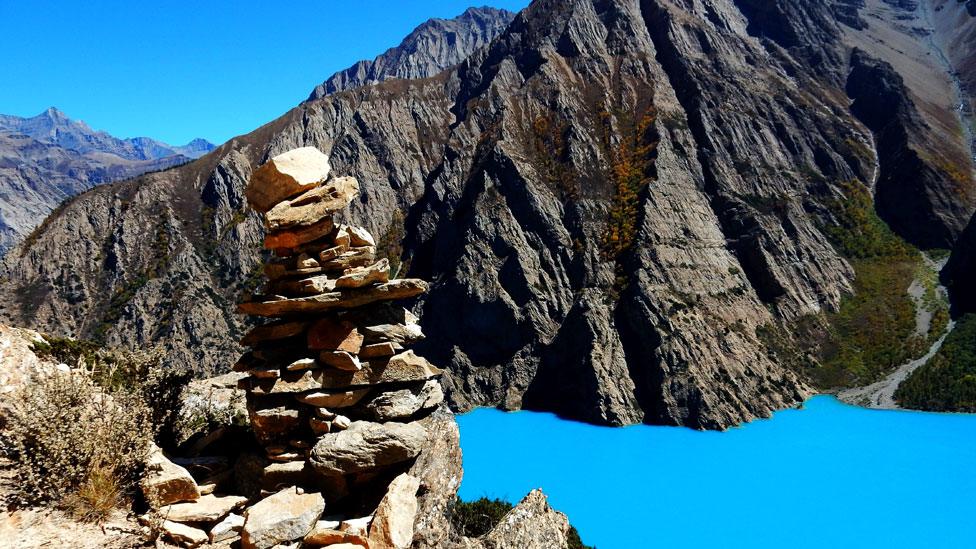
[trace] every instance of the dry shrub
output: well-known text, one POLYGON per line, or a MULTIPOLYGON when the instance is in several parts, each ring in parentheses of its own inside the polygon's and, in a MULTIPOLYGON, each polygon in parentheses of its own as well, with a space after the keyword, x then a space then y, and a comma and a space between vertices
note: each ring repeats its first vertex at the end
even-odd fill
POLYGON ((134 488, 149 450, 153 434, 152 413, 139 392, 111 391, 98 387, 87 373, 55 371, 38 375, 11 396, 11 410, 1 436, 3 449, 14 463, 19 482, 17 498, 24 504, 50 504, 66 507, 78 516, 95 519, 103 518, 134 488))

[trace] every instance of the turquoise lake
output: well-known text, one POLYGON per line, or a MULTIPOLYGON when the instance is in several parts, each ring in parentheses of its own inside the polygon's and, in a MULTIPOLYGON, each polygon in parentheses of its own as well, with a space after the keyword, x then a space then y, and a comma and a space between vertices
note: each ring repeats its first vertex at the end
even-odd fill
POLYGON ((673 548, 976 548, 976 416, 871 410, 849 406, 827 395, 808 400, 803 409, 777 412, 772 419, 756 421, 723 433, 664 427, 603 428, 562 420, 548 414, 481 409, 458 417, 465 470, 459 496, 465 500, 495 496, 515 503, 533 488, 543 487, 553 507, 569 515, 585 543, 603 549, 656 547, 673 548))

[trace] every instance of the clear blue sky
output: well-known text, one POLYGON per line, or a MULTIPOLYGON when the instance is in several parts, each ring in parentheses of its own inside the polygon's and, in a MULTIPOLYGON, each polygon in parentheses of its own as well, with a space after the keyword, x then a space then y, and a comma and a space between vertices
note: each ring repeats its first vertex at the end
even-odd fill
POLYGON ((528 4, 528 0, 354 0, 239 1, 81 0, 0 0, 0 53, 3 59, 0 74, 0 113, 31 117, 51 106, 119 137, 147 136, 180 145, 197 136, 219 143, 269 122, 306 98, 316 84, 360 59, 372 58, 396 44, 420 23, 431 17, 454 17, 472 5, 487 4, 516 11, 528 4))

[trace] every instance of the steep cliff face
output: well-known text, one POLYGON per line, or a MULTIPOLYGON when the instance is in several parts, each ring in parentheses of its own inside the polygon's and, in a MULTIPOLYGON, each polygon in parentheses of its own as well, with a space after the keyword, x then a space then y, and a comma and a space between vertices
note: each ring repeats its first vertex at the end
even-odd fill
POLYGON ((184 147, 173 147, 148 138, 118 139, 104 132, 95 131, 82 122, 73 120, 53 107, 36 116, 28 118, 0 115, 0 254, 4 253, 22 239, 64 200, 99 184, 127 179, 147 172, 160 170, 184 163, 213 149, 213 145, 203 140, 195 140, 184 147))
MULTIPOLYGON (((496 405, 550 410, 582 420, 615 424, 644 422, 723 428, 800 402, 810 391, 803 379, 773 359, 757 333, 835 308, 852 288, 854 272, 827 237, 850 187, 874 182, 879 158, 871 125, 851 113, 846 90, 853 52, 848 36, 857 29, 836 21, 838 10, 857 27, 859 3, 760 2, 749 0, 538 0, 517 16, 497 39, 456 67, 432 78, 384 82, 313 100, 190 165, 88 193, 51 218, 35 242, 8 257, 3 291, 9 298, 0 315, 19 324, 131 345, 163 342, 173 359, 204 370, 220 370, 243 326, 229 312, 237 291, 247 290, 259 260, 260 223, 243 211, 242 190, 251 170, 269 157, 299 146, 316 146, 331 156, 335 172, 357 176, 364 192, 343 215, 381 237, 380 248, 411 274, 434 282, 430 294, 416 304, 432 337, 417 351, 451 370, 443 381, 453 406, 496 405)), ((919 192, 935 197, 912 228, 953 241, 975 206, 965 193, 943 209, 945 187, 925 183, 919 192)), ((926 125, 930 115, 908 85, 906 98, 926 125)))
POLYGON ((508 11, 489 7, 470 8, 459 16, 451 19, 431 19, 418 27, 398 45, 370 61, 366 60, 358 62, 351 67, 334 75, 314 89, 308 100, 313 101, 334 93, 391 79, 411 79, 432 77, 443 70, 458 64, 478 49, 488 44, 506 28, 516 14, 508 11))

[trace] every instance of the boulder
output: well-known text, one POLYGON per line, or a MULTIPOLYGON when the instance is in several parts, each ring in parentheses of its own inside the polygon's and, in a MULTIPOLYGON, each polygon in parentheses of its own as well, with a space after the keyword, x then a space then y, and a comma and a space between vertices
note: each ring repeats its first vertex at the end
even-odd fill
POLYGON ((416 355, 410 350, 387 359, 378 359, 364 364, 361 370, 353 372, 329 369, 311 370, 300 373, 296 372, 285 375, 280 379, 265 380, 257 379, 246 380, 244 384, 255 395, 295 393, 324 389, 334 389, 376 385, 386 383, 422 381, 441 375, 444 371, 435 367, 422 357, 416 355))
POLYGON ((238 311, 243 314, 267 317, 278 317, 301 314, 328 312, 338 309, 358 307, 378 302, 414 297, 427 291, 428 287, 427 283, 418 279, 397 279, 384 284, 362 288, 346 289, 307 297, 271 299, 263 301, 254 301, 242 303, 238 306, 238 311))
POLYGON ((318 350, 344 351, 353 354, 359 354, 364 338, 359 332, 355 325, 347 321, 341 321, 329 318, 324 318, 314 323, 310 328, 307 335, 307 341, 309 349, 318 350))
POLYGON ((165 520, 161 523, 160 528, 164 536, 174 542, 185 547, 193 548, 208 542, 208 536, 206 532, 197 528, 169 520, 165 520))
POLYGON ((267 549, 284 542, 301 539, 310 532, 324 510, 325 503, 321 493, 299 493, 296 487, 288 487, 260 501, 245 512, 245 523, 242 530, 242 548, 247 549, 267 549))
POLYGON ((245 521, 243 516, 232 513, 225 518, 213 527, 208 534, 210 543, 215 543, 223 541, 227 541, 237 537, 243 526, 245 521))
POLYGON ((351 288, 359 288, 373 284, 381 284, 389 281, 390 273, 390 267, 388 259, 384 258, 370 266, 359 267, 348 270, 334 282, 334 287, 342 289, 351 288))
POLYGON ((269 233, 265 236, 264 245, 265 249, 288 248, 293 248, 323 237, 330 233, 334 227, 334 221, 330 218, 324 218, 316 223, 305 227, 296 227, 269 233))
POLYGON ((395 478, 389 486, 386 494, 379 504, 375 512, 374 517, 369 529, 369 548, 374 549, 404 549, 409 548, 413 540, 414 524, 418 507, 417 492, 420 487, 420 479, 405 473, 395 478))
POLYGON ((202 496, 195 502, 173 504, 162 507, 158 510, 164 519, 182 523, 193 522, 214 522, 218 521, 233 511, 242 507, 247 503, 247 498, 238 496, 216 496, 211 494, 202 496))
POLYGON ((313 448, 309 460, 310 465, 316 473, 327 475, 349 474, 371 472, 383 469, 389 466, 410 460, 419 454, 426 439, 426 432, 423 426, 417 423, 388 423, 384 424, 361 421, 356 421, 351 423, 347 429, 322 436, 313 448))
POLYGON ((318 252, 319 265, 315 267, 304 267, 299 264, 294 257, 289 257, 264 264, 264 271, 269 280, 273 283, 281 279, 289 277, 318 275, 325 273, 341 273, 348 269, 370 265, 375 261, 375 247, 363 247, 351 248, 340 246, 335 246, 318 252))
POLYGON ((422 411, 432 410, 443 401, 444 395, 440 383, 435 380, 429 380, 421 385, 396 390, 375 392, 370 398, 359 403, 356 408, 357 412, 365 417, 378 421, 395 421, 409 418, 422 411))
POLYGON ((263 444, 269 443, 289 433, 300 424, 300 411, 284 406, 279 406, 271 408, 258 409, 254 403, 249 401, 248 409, 251 426, 258 440, 263 444))
POLYGON ((265 226, 267 230, 272 231, 310 226, 331 215, 341 210, 351 202, 359 192, 359 182, 353 177, 338 177, 307 191, 292 199, 284 201, 276 205, 265 214, 265 226))
POLYGON ((201 495, 194 479, 186 469, 170 461, 159 448, 154 448, 147 461, 144 477, 139 484, 147 502, 154 507, 158 507, 180 502, 197 501, 201 495))
POLYGON ((331 170, 328 157, 313 146, 295 149, 274 157, 254 172, 245 190, 245 195, 251 207, 260 212, 266 212, 279 203, 316 186, 327 179, 331 170))

